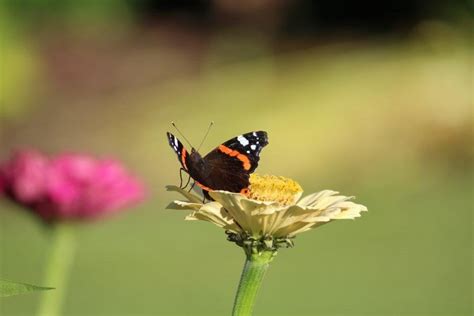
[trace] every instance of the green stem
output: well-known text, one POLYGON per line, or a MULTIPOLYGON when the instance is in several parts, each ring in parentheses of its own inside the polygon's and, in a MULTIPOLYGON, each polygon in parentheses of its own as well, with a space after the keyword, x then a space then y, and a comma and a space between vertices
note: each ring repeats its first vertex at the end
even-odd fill
POLYGON ((235 299, 232 316, 247 316, 252 315, 252 311, 254 306, 257 294, 269 265, 275 254, 273 251, 265 251, 261 253, 248 254, 246 260, 242 273, 235 299))
POLYGON ((55 316, 60 315, 61 308, 64 298, 67 281, 72 264, 75 252, 75 247, 74 228, 69 224, 59 223, 52 227, 52 241, 51 248, 46 267, 44 283, 55 288, 55 290, 46 292, 43 293, 40 304, 38 314, 40 316, 55 316))

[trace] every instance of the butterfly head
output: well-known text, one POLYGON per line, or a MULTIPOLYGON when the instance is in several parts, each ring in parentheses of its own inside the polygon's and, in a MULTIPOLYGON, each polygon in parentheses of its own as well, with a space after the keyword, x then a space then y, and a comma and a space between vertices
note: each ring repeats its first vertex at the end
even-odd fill
POLYGON ((198 151, 193 147, 191 148, 191 152, 189 156, 190 160, 192 161, 194 165, 199 165, 204 164, 204 161, 202 157, 198 151))

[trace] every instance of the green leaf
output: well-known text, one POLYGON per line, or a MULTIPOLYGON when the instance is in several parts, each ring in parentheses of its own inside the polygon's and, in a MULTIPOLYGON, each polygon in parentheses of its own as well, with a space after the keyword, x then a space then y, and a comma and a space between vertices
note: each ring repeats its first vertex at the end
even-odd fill
POLYGON ((13 282, 0 279, 0 297, 5 297, 23 294, 36 291, 41 291, 54 289, 55 288, 47 287, 42 287, 29 284, 13 282))

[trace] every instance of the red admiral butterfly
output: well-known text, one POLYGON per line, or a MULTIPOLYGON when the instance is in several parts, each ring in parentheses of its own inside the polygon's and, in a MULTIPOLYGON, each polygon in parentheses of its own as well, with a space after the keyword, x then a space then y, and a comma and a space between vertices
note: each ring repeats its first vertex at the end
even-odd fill
POLYGON ((168 132, 167 134, 169 143, 177 155, 182 166, 181 170, 186 172, 195 180, 195 184, 202 188, 205 196, 209 198, 207 191, 218 190, 223 190, 231 192, 239 192, 245 194, 248 192, 249 180, 250 175, 257 167, 261 150, 268 144, 268 140, 267 133, 263 131, 256 131, 237 136, 220 145, 203 157, 192 147, 190 155, 176 136, 168 132))

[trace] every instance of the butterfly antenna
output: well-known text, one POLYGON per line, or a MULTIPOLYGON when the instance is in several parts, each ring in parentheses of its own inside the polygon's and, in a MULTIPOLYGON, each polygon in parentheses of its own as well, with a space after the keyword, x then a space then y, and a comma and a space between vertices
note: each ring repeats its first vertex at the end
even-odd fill
POLYGON ((199 150, 203 144, 207 137, 214 123, 215 122, 211 121, 208 127, 207 131, 200 144, 197 150, 198 152, 199 150))
POLYGON ((183 138, 188 144, 192 149, 193 147, 186 137, 184 135, 178 128, 174 122, 173 120, 171 123, 172 125, 183 138))

